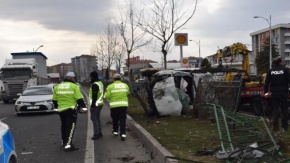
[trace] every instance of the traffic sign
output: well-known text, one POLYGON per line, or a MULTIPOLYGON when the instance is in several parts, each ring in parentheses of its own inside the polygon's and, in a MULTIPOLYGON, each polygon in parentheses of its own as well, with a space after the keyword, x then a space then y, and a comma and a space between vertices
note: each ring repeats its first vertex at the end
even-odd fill
POLYGON ((188 44, 188 34, 186 33, 175 33, 175 37, 174 35, 175 41, 175 46, 187 46, 188 44))
POLYGON ((188 57, 185 57, 181 59, 181 67, 184 68, 188 68, 189 66, 189 62, 188 57))

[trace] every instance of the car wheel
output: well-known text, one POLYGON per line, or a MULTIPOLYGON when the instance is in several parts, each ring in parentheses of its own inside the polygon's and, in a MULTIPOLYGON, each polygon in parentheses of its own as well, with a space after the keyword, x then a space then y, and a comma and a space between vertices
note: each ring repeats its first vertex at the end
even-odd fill
POLYGON ((17 116, 21 116, 23 114, 19 113, 16 113, 17 116))
POLYGON ((17 163, 11 159, 10 159, 8 163, 17 163))
POLYGON ((8 104, 9 102, 9 100, 3 100, 4 104, 8 104))
POLYGON ((18 161, 17 162, 17 157, 14 155, 13 154, 10 158, 8 163, 17 163, 18 161))
POLYGON ((261 103, 258 99, 254 99, 252 102, 252 106, 254 114, 258 116, 260 116, 263 111, 262 112, 263 109, 261 103))

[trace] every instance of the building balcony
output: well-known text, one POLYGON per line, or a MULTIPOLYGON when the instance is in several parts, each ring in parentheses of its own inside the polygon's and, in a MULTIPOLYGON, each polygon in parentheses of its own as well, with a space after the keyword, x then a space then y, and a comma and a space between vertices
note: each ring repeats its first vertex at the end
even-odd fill
POLYGON ((285 49, 285 52, 290 52, 290 48, 286 48, 288 49, 285 49))
POLYGON ((288 41, 289 40, 285 41, 284 45, 285 44, 290 44, 290 40, 288 41))
POLYGON ((284 36, 290 36, 290 32, 287 32, 287 34, 286 32, 284 36))
POLYGON ((287 55, 285 58, 285 60, 289 61, 290 59, 289 55, 288 57, 287 55))

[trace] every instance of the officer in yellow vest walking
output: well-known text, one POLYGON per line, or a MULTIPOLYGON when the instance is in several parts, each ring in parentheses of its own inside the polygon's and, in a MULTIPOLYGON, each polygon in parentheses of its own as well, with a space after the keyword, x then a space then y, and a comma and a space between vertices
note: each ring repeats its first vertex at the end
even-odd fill
POLYGON ((83 99, 83 96, 79 87, 75 82, 76 82, 75 76, 74 72, 69 72, 64 76, 64 81, 54 87, 53 96, 52 101, 53 99, 54 107, 56 108, 61 120, 61 127, 62 147, 63 145, 65 151, 74 151, 79 149, 75 147, 72 142, 76 126, 77 115, 80 107, 82 112, 86 112, 87 108, 85 103, 83 99))
POLYGON ((126 117, 128 105, 128 101, 129 89, 128 85, 125 83, 121 82, 121 75, 119 74, 114 74, 113 79, 115 81, 106 88, 105 97, 109 102, 111 114, 112 121, 113 123, 113 127, 112 132, 114 136, 118 136, 119 126, 120 128, 120 137, 123 142, 126 138, 126 117))
POLYGON ((103 105, 104 92, 104 88, 103 84, 98 78, 98 73, 95 71, 94 71, 90 73, 91 82, 92 84, 89 91, 89 103, 90 107, 91 119, 93 124, 94 134, 92 138, 90 139, 94 140, 98 139, 102 137, 103 137, 101 123, 100 116, 103 105))

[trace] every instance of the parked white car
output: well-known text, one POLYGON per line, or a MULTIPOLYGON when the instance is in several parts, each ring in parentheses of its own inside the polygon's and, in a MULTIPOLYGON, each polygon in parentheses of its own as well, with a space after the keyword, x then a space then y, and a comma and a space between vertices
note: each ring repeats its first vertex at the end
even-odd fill
POLYGON ((138 79, 134 82, 139 83, 144 83, 145 81, 145 79, 138 79))
POLYGON ((0 162, 3 163, 17 163, 17 156, 15 150, 15 145, 14 138, 10 129, 8 125, 0 121, 0 162))
POLYGON ((24 113, 30 113, 49 112, 55 112, 52 100, 53 90, 53 86, 51 85, 40 85, 36 86, 32 86, 27 88, 22 92, 24 93, 19 94, 20 96, 15 103, 15 110, 17 115, 24 113))

